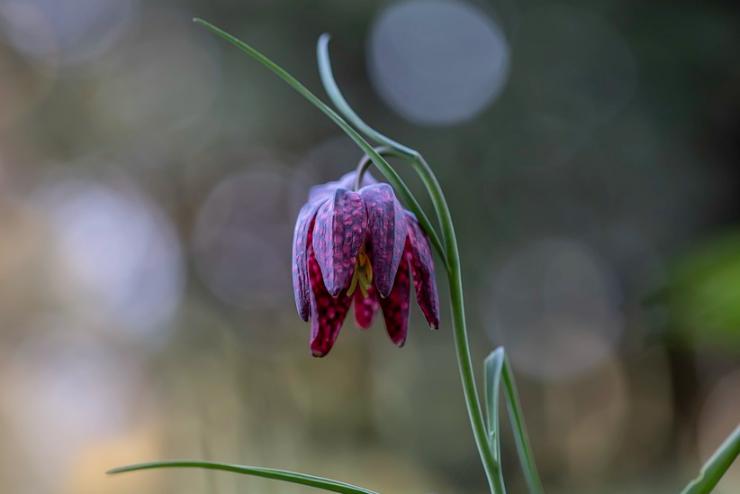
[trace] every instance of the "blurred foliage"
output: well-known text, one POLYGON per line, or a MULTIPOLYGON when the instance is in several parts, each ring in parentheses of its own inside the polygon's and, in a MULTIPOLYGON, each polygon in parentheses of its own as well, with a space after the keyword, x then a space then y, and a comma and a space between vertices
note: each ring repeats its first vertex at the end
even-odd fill
POLYGON ((735 232, 703 242, 692 252, 684 256, 676 268, 673 278, 669 283, 669 302, 672 315, 677 325, 689 331, 690 339, 697 344, 707 344, 733 351, 740 349, 740 234, 735 232))

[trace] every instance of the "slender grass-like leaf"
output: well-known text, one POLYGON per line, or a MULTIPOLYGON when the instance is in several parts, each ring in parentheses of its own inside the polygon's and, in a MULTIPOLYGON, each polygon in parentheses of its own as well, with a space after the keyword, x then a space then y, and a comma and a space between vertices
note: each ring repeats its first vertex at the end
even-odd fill
POLYGON ((500 385, 503 384, 508 413, 513 432, 519 459, 530 494, 543 494, 544 490, 535 465, 534 457, 531 450, 516 386, 514 380, 513 372, 510 366, 503 347, 499 347, 486 358, 485 365, 485 384, 488 431, 493 447, 500 459, 500 429, 498 409, 500 385))
POLYGON ((346 483, 317 476, 277 469, 212 462, 187 460, 173 460, 129 465, 115 468, 106 473, 111 474, 117 474, 152 469, 175 468, 192 468, 224 471, 282 481, 344 494, 379 494, 374 491, 346 483))
POLYGON ((737 427, 709 459, 702 468, 698 477, 691 482, 687 486, 682 492, 682 494, 708 494, 714 489, 722 477, 729 469, 740 453, 740 426, 737 427))
POLYGON ((492 445, 497 455, 497 459, 500 463, 500 432, 499 409, 500 384, 505 355, 503 350, 500 346, 486 358, 484 364, 485 368, 484 373, 484 396, 487 415, 487 428, 489 436, 489 441, 492 445))
POLYGON ((372 161, 397 192, 401 199, 416 216, 423 228, 429 236, 433 246, 444 259, 445 253, 439 238, 417 200, 400 176, 390 165, 361 135, 330 107, 322 101, 300 82, 288 72, 259 51, 239 39, 206 21, 195 17, 194 22, 203 26, 213 33, 230 43, 274 73, 308 101, 321 111, 346 133, 372 161))
POLYGON ((504 360, 502 372, 502 377, 506 399, 508 412, 519 458, 529 490, 531 494, 543 494, 544 490, 535 465, 534 457, 532 453, 525 424, 523 412, 520 402, 518 392, 515 384, 513 372, 507 358, 504 355, 504 360))
POLYGON ((499 347, 486 358, 484 364, 484 394, 488 440, 495 455, 495 459, 499 467, 498 471, 501 476, 500 483, 505 488, 501 472, 501 447, 499 409, 500 386, 502 371, 504 364, 505 356, 503 348, 499 347))

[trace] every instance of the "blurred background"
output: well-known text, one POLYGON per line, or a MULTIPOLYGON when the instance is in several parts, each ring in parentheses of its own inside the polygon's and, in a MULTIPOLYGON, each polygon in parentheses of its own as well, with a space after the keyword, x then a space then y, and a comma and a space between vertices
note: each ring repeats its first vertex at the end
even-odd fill
MULTIPOLYGON (((284 1, 0 0, 0 491, 22 494, 308 492, 305 488, 226 474, 168 470, 108 478, 103 471, 119 464, 166 458, 188 457, 289 468, 337 478, 389 493, 484 493, 486 486, 467 421, 454 355, 448 311, 439 332, 430 332, 414 309, 406 348, 392 346, 381 323, 362 333, 349 320, 330 356, 319 360, 309 357, 307 325, 295 313, 289 276, 293 222, 310 185, 335 178, 354 167, 361 154, 329 121, 266 70, 190 21, 196 15, 218 24, 273 57, 323 97, 314 57, 318 35, 330 31, 336 78, 354 107, 375 127, 423 152, 443 182, 459 230, 475 362, 505 344, 518 379, 537 463, 550 493, 676 493, 740 420, 740 13, 737 2, 545 1, 524 0, 284 1)), ((525 492, 509 434, 504 437, 504 461, 510 492, 525 492)), ((716 492, 740 493, 740 467, 735 466, 716 492)), ((401 165, 400 170, 424 197, 416 179, 401 165)))

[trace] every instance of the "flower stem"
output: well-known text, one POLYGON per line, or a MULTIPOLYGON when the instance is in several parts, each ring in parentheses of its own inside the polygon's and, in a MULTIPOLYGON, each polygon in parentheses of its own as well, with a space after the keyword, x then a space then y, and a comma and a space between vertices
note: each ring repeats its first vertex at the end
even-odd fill
MULTIPOLYGON (((391 149, 385 146, 382 153, 408 159, 428 190, 441 227, 443 241, 446 248, 445 254, 448 283, 450 288, 451 310, 457 360, 468 413, 475 440, 484 468, 491 492, 495 494, 506 494, 500 463, 496 459, 492 446, 489 442, 473 368, 465 314, 461 266, 458 245, 451 214, 441 187, 433 171, 421 154, 407 147, 391 149)), ((371 163, 363 158, 358 165, 358 177, 371 163)))
MULTIPOLYGON (((458 365, 468 412, 474 436, 492 493, 502 494, 506 492, 500 463, 496 459, 485 425, 473 368, 465 314, 461 267, 457 240, 450 211, 441 187, 430 166, 419 153, 406 147, 394 148, 387 145, 375 148, 379 154, 404 158, 410 162, 421 179, 428 191, 441 227, 443 242, 446 248, 443 257, 445 263, 450 290, 452 319, 458 365)), ((358 162, 356 182, 361 183, 362 175, 373 162, 365 156, 358 162)))
POLYGON ((492 493, 497 494, 506 494, 501 467, 496 458, 491 444, 488 438, 472 363, 465 313, 461 266, 457 241, 451 214, 439 182, 426 161, 418 153, 410 160, 427 188, 440 222, 443 239, 446 245, 448 283, 450 288, 451 310, 457 360, 469 417, 475 440, 492 493))
MULTIPOLYGON (((451 310, 458 365, 468 412, 475 439, 492 493, 502 494, 506 492, 500 463, 496 459, 485 425, 473 368, 466 322, 460 258, 456 236, 449 208, 440 185, 431 168, 420 154, 406 149, 396 150, 386 146, 376 148, 378 154, 406 158, 411 162, 428 190, 442 229, 442 236, 446 249, 444 256, 451 298, 451 310)), ((358 162, 355 189, 359 188, 364 173, 373 162, 365 156, 358 162)))
MULTIPOLYGON (((357 191, 362 187, 362 181, 365 173, 372 164, 372 161, 368 155, 364 154, 356 166, 356 173, 354 186, 354 190, 357 191)), ((385 146, 379 146, 374 148, 377 153, 382 156, 396 156, 392 148, 385 146)))

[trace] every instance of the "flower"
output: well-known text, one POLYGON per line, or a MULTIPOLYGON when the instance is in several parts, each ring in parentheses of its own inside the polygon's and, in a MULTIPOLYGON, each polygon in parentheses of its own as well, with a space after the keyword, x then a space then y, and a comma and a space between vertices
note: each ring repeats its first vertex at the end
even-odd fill
POLYGON ((436 329, 439 324, 439 303, 430 246, 414 215, 401 206, 390 185, 376 182, 367 172, 363 178, 362 187, 357 191, 352 190, 356 175, 353 171, 336 181, 311 188, 308 200, 299 213, 295 228, 293 246, 293 283, 296 307, 303 321, 311 321, 310 347, 314 356, 323 357, 330 351, 353 301, 355 305, 355 321, 360 328, 369 328, 377 311, 382 310, 387 331, 392 341, 400 347, 405 343, 408 327, 410 288, 412 280, 416 292, 417 302, 430 326, 436 329))

